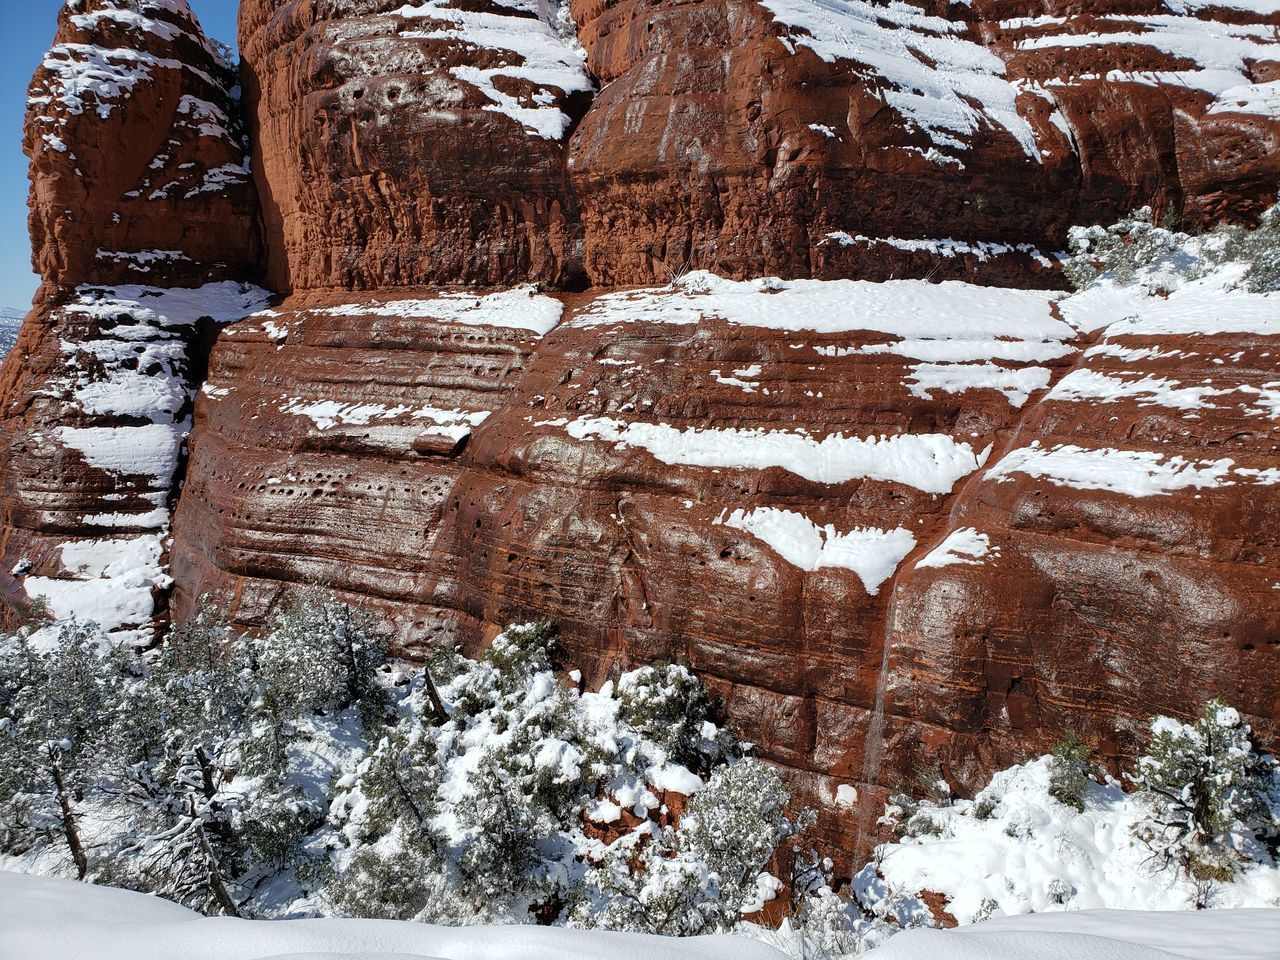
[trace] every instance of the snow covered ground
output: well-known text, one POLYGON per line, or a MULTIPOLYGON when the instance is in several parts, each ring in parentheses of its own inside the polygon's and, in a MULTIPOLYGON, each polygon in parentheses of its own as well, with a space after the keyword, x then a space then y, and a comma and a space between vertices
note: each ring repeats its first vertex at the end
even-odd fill
MULTIPOLYGON (((922 804, 909 835, 902 842, 882 846, 878 864, 869 865, 855 880, 864 902, 904 917, 919 911, 917 899, 925 890, 945 897, 947 911, 963 925, 986 916, 1121 908, 1125 910, 1192 910, 1199 896, 1212 908, 1280 906, 1280 870, 1271 864, 1249 863, 1229 882, 1215 882, 1203 891, 1178 870, 1160 867, 1134 829, 1144 816, 1140 794, 1125 793, 1116 781, 1091 786, 1079 811, 1050 796, 1051 758, 1046 756, 1000 772, 973 800, 957 800, 946 806, 922 804)), ((1279 938, 1271 956, 1280 956, 1279 938)))
POLYGON ((1098 910, 998 918, 976 925, 949 930, 911 930, 891 939, 886 945, 865 955, 870 960, 1182 960, 1274 960, 1280 947, 1280 909, 1180 912, 1098 910))
POLYGON ((766 945, 743 937, 719 936, 679 939, 644 935, 525 926, 448 928, 403 921, 339 920, 256 921, 204 917, 169 902, 131 892, 0 871, 0 955, 7 960, 261 960, 339 960, 350 957, 383 960, 434 958, 441 960, 753 960, 782 960, 782 955, 766 945))
POLYGON ((11 308, 0 308, 0 360, 12 349, 16 339, 18 331, 23 319, 24 315, 21 311, 11 308))
MULTIPOLYGON (((163 900, 131 892, 0 871, 0 957, 26 960, 312 960, 437 958, 447 960, 785 960, 786 954, 745 937, 719 936, 683 939, 541 927, 438 927, 408 922, 351 920, 257 921, 204 917, 163 900)), ((1274 960, 1280 937, 1280 909, 1174 912, 1100 910, 1001 918, 954 930, 912 930, 864 956, 875 960, 1274 960)))

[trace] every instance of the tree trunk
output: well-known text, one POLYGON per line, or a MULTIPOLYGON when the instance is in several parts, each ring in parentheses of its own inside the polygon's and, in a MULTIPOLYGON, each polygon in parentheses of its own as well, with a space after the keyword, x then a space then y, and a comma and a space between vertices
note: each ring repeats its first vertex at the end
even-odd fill
MULTIPOLYGON (((238 906, 230 894, 221 875, 219 862, 208 841, 203 825, 198 823, 195 831, 203 855, 210 888, 216 901, 222 909, 225 915, 238 918, 240 914, 238 906)), ((191 803, 192 816, 195 816, 195 804, 192 798, 191 803)))
POLYGON ((216 793, 216 787, 214 782, 213 765, 211 760, 201 746, 196 746, 195 755, 202 776, 202 789, 206 800, 212 800, 216 793))
POLYGON ((49 757, 49 769, 55 785, 61 813, 61 822, 66 841, 76 866, 78 880, 84 880, 87 872, 87 855, 79 831, 71 801, 60 766, 57 761, 49 757))
POLYGON ((448 718, 448 714, 429 668, 424 670, 424 678, 426 690, 432 709, 432 722, 437 726, 444 724, 448 718))

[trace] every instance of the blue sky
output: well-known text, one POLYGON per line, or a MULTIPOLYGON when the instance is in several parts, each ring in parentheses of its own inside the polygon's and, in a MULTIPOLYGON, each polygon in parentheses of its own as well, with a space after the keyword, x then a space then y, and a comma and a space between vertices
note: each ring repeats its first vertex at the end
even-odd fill
MULTIPOLYGON (((39 280, 32 275, 26 222, 27 166, 21 147, 26 87, 43 54, 50 45, 62 0, 2 0, 4 28, 0 30, 0 306, 27 308, 39 280)), ((230 43, 234 43, 237 0, 189 0, 209 36, 230 43)))

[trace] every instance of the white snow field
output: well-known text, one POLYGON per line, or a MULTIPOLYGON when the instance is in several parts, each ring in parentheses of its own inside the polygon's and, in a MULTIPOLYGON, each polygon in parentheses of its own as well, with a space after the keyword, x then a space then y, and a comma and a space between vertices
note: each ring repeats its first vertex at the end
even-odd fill
POLYGON ((258 921, 203 917, 175 904, 146 895, 57 879, 0 871, 0 957, 4 960, 282 960, 363 958, 432 958, 436 960, 783 960, 783 955, 762 943, 734 935, 679 939, 647 935, 526 926, 449 928, 403 921, 329 920, 258 921))
MULTIPOLYGON (((973 800, 958 799, 945 806, 922 803, 919 818, 930 820, 929 828, 878 849, 879 860, 853 879, 864 903, 901 917, 920 914, 919 898, 927 890, 945 898, 946 910, 963 925, 1000 913, 1011 916, 1071 913, 1086 911, 1193 911, 1199 894, 1212 909, 1280 907, 1280 870, 1272 863, 1247 863, 1231 881, 1215 882, 1206 894, 1177 869, 1161 866, 1135 829, 1149 813, 1139 793, 1125 793, 1116 780, 1090 786, 1081 811, 1057 801, 1049 792, 1053 758, 1045 756, 999 772, 973 800)), ((1269 957, 1280 957, 1280 931, 1277 927, 1269 957)))
POLYGON ((918 929, 904 932, 864 956, 870 960, 1184 960, 1274 960, 1280 951, 1280 909, 1240 909, 1185 912, 1098 910, 1039 914, 995 919, 950 930, 918 929))
MULTIPOLYGON (((146 895, 57 879, 0 871, 0 957, 8 960, 391 960, 786 960, 787 954, 741 936, 714 936, 684 939, 530 926, 446 928, 408 922, 359 920, 256 921, 202 917, 177 905, 146 895)), ((1094 910, 1000 918, 953 930, 909 930, 864 956, 871 960, 1256 960, 1274 960, 1280 939, 1280 909, 1169 912, 1094 910)))
POLYGON ((0 361, 10 351, 16 342, 18 331, 25 314, 14 308, 0 308, 0 361))

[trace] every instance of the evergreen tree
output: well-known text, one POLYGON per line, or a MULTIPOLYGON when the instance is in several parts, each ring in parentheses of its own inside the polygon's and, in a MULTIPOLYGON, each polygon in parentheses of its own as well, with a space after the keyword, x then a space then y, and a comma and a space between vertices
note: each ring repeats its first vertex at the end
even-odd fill
POLYGON ((144 889, 195 908, 235 916, 240 913, 233 880, 245 870, 250 857, 243 813, 249 798, 238 782, 254 687, 248 648, 243 638, 235 637, 205 606, 188 624, 172 631, 149 665, 149 674, 129 691, 117 730, 123 768, 114 791, 117 800, 134 807, 136 827, 118 841, 116 881, 144 889))
POLYGON ((114 649, 96 625, 70 621, 62 625, 51 649, 37 649, 30 636, 15 637, 0 645, 0 775, 0 808, 9 813, 2 819, 7 848, 36 843, 53 828, 60 832, 81 880, 89 869, 89 851, 81 832, 79 803, 101 772, 125 674, 123 655, 114 649))
POLYGON ((1218 699, 1206 704, 1196 722, 1186 724, 1165 716, 1151 721, 1151 741, 1132 778, 1147 800, 1151 816, 1138 827, 1139 834, 1163 863, 1177 863, 1197 879, 1230 879, 1242 858, 1260 859, 1274 853, 1280 834, 1280 767, 1273 756, 1261 752, 1251 730, 1237 711, 1218 699))
POLYGON ((1049 794, 1060 802, 1083 812, 1085 798, 1094 782, 1094 772, 1088 761, 1090 749, 1081 743, 1075 733, 1070 733, 1055 744, 1051 752, 1049 794))

